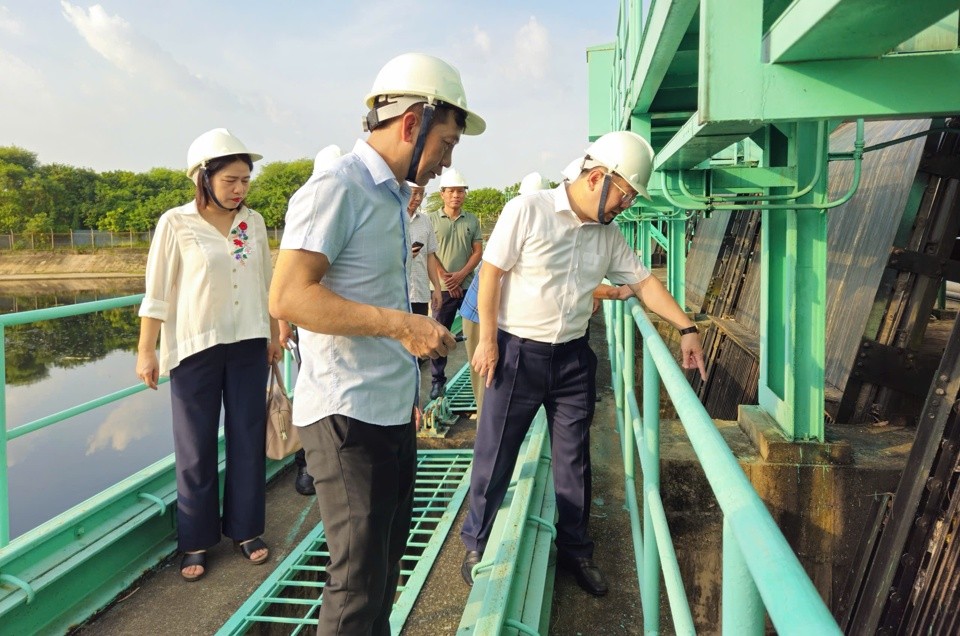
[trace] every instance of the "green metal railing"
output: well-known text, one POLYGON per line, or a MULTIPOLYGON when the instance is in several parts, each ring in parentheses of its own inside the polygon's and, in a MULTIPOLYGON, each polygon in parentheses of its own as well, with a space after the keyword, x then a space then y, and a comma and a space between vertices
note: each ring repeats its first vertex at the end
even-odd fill
POLYGON ((608 342, 617 409, 617 425, 621 434, 628 510, 632 520, 635 560, 641 591, 645 633, 659 633, 660 576, 663 575, 675 629, 678 634, 694 634, 694 626, 671 539, 659 487, 659 417, 661 380, 666 388, 723 514, 722 623, 724 634, 764 634, 765 609, 779 634, 840 634, 838 626, 795 555, 657 331, 635 298, 624 302, 604 301, 608 342), (635 328, 643 338, 643 402, 642 413, 635 393, 635 328), (643 492, 642 525, 636 497, 636 455, 640 461, 643 492))
MULTIPOLYGON (((0 549, 10 543, 9 518, 9 502, 7 460, 7 444, 12 440, 83 413, 143 391, 147 388, 143 383, 109 394, 17 427, 7 431, 5 331, 6 327, 81 315, 136 305, 142 300, 144 294, 139 294, 86 303, 41 309, 4 315, 0 316, 0 380, 3 389, 0 393, 0 434, 4 435, 0 449, 0 549)), ((161 382, 169 381, 165 377, 161 382)))
MULTIPOLYGON (((5 343, 5 327, 75 316, 137 305, 144 296, 134 295, 105 300, 10 314, 0 316, 0 429, 3 435, 0 445, 0 627, 2 633, 61 633, 84 620, 106 605, 144 573, 175 551, 175 511, 176 489, 173 453, 10 541, 7 448, 8 442, 147 389, 141 383, 7 430, 5 343)), ((268 480, 287 465, 292 457, 282 461, 267 460, 266 476, 268 480)), ((222 476, 225 466, 223 434, 219 435, 219 471, 222 476)))
POLYGON ((520 448, 507 494, 497 514, 483 559, 473 570, 474 582, 457 631, 458 636, 497 634, 505 633, 546 634, 549 630, 555 568, 555 530, 556 501, 552 475, 552 462, 545 410, 540 408, 520 448))

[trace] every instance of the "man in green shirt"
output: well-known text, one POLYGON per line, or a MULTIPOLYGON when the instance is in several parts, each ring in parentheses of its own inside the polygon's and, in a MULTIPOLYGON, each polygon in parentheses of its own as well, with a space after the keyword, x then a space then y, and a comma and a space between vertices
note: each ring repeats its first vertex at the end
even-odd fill
MULTIPOLYGON (((453 168, 448 168, 441 174, 440 189, 443 208, 430 214, 430 219, 437 237, 437 246, 436 256, 439 263, 440 280, 443 287, 441 305, 434 316, 437 321, 449 329, 462 302, 465 291, 473 280, 474 270, 482 258, 482 235, 479 221, 476 216, 462 210, 468 187, 466 180, 460 172, 453 168)), ((447 357, 432 358, 432 383, 430 399, 435 399, 442 395, 446 381, 445 371, 447 357)))

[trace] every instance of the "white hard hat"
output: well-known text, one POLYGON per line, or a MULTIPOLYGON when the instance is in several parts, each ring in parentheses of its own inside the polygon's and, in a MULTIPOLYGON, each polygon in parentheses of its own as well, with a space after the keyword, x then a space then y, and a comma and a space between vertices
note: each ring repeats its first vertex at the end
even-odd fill
POLYGON ((647 189, 652 170, 654 151, 646 139, 630 131, 614 131, 601 136, 586 150, 587 160, 585 167, 590 168, 601 165, 625 179, 633 189, 645 198, 650 199, 647 189))
POLYGON ((342 155, 342 151, 339 146, 332 144, 321 149, 317 154, 315 158, 313 170, 314 175, 331 167, 342 155))
POLYGON ((468 184, 462 173, 452 167, 444 170, 441 175, 439 187, 441 189, 449 187, 458 187, 469 188, 468 184))
POLYGON ((253 163, 262 159, 262 155, 249 151, 242 142, 225 128, 215 128, 197 137, 190 146, 187 153, 187 176, 193 179, 199 167, 204 166, 207 161, 221 157, 240 154, 247 154, 253 163))
POLYGON ((406 184, 412 189, 410 190, 418 189, 422 189, 420 190, 426 189, 422 186, 412 181, 406 181, 406 184))
POLYGON ((478 135, 484 132, 486 125, 483 119, 468 108, 465 93, 459 72, 453 67, 439 58, 419 53, 406 53, 394 58, 385 64, 378 74, 365 101, 367 108, 376 111, 376 120, 383 121, 401 115, 413 104, 422 102, 435 103, 441 101, 461 109, 467 113, 464 135, 478 135), (391 99, 376 100, 378 97, 391 99))
POLYGON ((565 180, 570 181, 576 180, 582 171, 582 166, 584 165, 585 157, 580 156, 572 161, 561 171, 561 175, 565 180))
POLYGON ((532 172, 525 176, 521 181, 519 187, 519 194, 524 195, 549 188, 549 182, 538 172, 532 172))

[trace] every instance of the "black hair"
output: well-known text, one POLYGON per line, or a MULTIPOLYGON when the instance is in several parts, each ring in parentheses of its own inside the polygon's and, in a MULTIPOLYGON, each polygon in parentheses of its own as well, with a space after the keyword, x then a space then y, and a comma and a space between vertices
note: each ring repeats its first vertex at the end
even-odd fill
POLYGON ((252 172, 253 166, 253 162, 249 154, 236 154, 213 158, 207 161, 205 167, 202 165, 198 169, 196 182, 195 199, 198 209, 203 210, 208 206, 212 197, 212 192, 208 192, 205 182, 207 182, 220 171, 238 160, 244 162, 252 172))

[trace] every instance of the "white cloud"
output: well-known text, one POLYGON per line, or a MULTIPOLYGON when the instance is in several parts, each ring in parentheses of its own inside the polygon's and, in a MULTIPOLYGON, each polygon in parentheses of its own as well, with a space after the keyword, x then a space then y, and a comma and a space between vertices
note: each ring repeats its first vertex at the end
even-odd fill
POLYGON ((110 15, 99 5, 92 5, 88 11, 62 0, 61 5, 64 17, 80 34, 91 48, 117 68, 123 71, 137 82, 135 89, 139 93, 145 88, 167 101, 171 95, 179 96, 188 106, 203 109, 214 109, 221 112, 236 109, 249 111, 267 117, 269 121, 276 123, 284 120, 288 113, 266 98, 258 95, 247 95, 230 90, 207 78, 196 75, 153 40, 140 33, 128 22, 118 15, 110 15))
POLYGON ((142 36, 122 17, 108 15, 100 5, 93 5, 87 12, 62 0, 61 5, 64 17, 80 34, 91 48, 116 67, 139 80, 156 91, 177 93, 185 97, 196 99, 208 92, 203 83, 152 40, 142 36))
POLYGON ((546 75, 550 59, 551 50, 548 30, 532 16, 529 20, 518 32, 515 37, 515 53, 514 68, 519 75, 538 79, 542 79, 546 75))
POLYGON ((21 23, 17 19, 13 17, 8 8, 4 6, 0 6, 0 32, 4 32, 13 35, 19 35, 23 33, 23 28, 21 23))
POLYGON ((0 67, 3 71, 0 75, 0 92, 7 96, 21 94, 34 94, 44 90, 44 82, 40 72, 19 58, 12 54, 0 49, 0 67))
POLYGON ((491 40, 488 33, 477 26, 474 26, 474 43, 485 53, 489 53, 491 49, 491 40))

